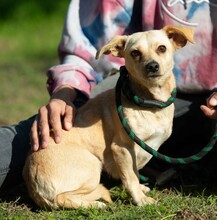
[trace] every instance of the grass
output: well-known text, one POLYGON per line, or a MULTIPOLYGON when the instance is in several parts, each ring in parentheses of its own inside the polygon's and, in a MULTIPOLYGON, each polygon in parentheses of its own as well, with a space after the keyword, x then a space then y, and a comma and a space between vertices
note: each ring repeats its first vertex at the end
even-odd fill
MULTIPOLYGON (((36 1, 13 1, 13 8, 11 8, 11 0, 2 0, 1 5, 6 6, 0 8, 0 72, 1 79, 0 94, 0 124, 12 124, 24 119, 36 113, 39 106, 47 102, 49 98, 46 88, 46 71, 49 67, 58 63, 56 48, 61 36, 62 26, 66 9, 69 1, 64 0, 55 2, 48 0, 44 1, 40 0, 36 1)), ((0 207, 0 219, 59 219, 123 219, 151 219, 155 220, 160 219, 217 219, 217 205, 216 187, 210 188, 206 186, 198 187, 197 180, 195 180, 193 185, 186 185, 181 182, 182 187, 176 188, 177 184, 167 187, 162 188, 154 187, 155 188, 148 194, 158 201, 157 205, 149 205, 141 207, 134 206, 131 199, 123 188, 117 186, 110 189, 114 203, 101 210, 94 208, 89 209, 65 210, 55 210, 49 211, 38 209, 27 196, 25 188, 21 187, 16 188, 11 194, 1 198, 0 207)), ((214 187, 217 184, 213 183, 214 187)))
MULTIPOLYGON (((21 7, 16 8, 10 19, 4 19, 0 20, 1 29, 0 30, 0 73, 1 77, 0 96, 0 124, 7 124, 16 123, 21 120, 25 119, 33 114, 37 113, 38 107, 47 102, 49 97, 46 88, 46 72, 49 67, 58 64, 57 53, 57 46, 60 39, 64 18, 68 3, 68 1, 62 1, 57 10, 50 14, 43 13, 38 9, 34 8, 35 4, 31 5, 28 2, 21 7)), ((31 3, 37 2, 36 0, 31 3)))
POLYGON ((206 190, 201 191, 197 191, 193 193, 185 194, 184 192, 173 189, 168 189, 160 190, 155 188, 148 194, 158 201, 156 205, 147 205, 142 207, 134 206, 131 199, 123 188, 115 186, 110 190, 114 203, 101 210, 96 208, 91 208, 87 209, 81 208, 73 210, 55 210, 49 211, 37 209, 32 210, 32 206, 24 203, 20 203, 19 199, 14 202, 2 202, 0 206, 0 219, 51 219, 86 219, 90 220, 117 219, 129 220, 134 219, 151 219, 155 220, 172 219, 204 219, 217 219, 217 209, 216 205, 217 201, 217 197, 209 194, 206 190))

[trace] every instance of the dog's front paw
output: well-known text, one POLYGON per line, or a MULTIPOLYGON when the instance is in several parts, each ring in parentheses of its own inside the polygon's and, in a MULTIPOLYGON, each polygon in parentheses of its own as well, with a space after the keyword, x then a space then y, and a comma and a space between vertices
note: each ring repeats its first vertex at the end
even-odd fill
POLYGON ((140 201, 137 202, 137 205, 140 206, 152 204, 156 204, 156 200, 155 200, 152 198, 147 196, 143 196, 140 200, 140 201))
POLYGON ((140 184, 140 187, 144 194, 145 193, 146 193, 150 191, 150 188, 142 184, 140 184))
POLYGON ((92 207, 102 209, 106 207, 106 204, 102 202, 98 201, 94 201, 92 205, 92 207))

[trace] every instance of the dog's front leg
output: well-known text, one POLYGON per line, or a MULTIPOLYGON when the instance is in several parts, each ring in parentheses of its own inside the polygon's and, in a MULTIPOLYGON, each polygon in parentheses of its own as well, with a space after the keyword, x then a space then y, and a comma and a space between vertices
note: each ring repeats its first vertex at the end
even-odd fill
POLYGON ((117 144, 117 141, 116 143, 112 143, 112 147, 111 145, 114 160, 116 164, 120 178, 121 178, 123 184, 132 197, 135 204, 141 206, 145 204, 151 204, 155 202, 155 200, 145 195, 146 192, 149 191, 149 188, 139 183, 138 174, 136 163, 136 158, 135 153, 133 149, 124 147, 117 144))

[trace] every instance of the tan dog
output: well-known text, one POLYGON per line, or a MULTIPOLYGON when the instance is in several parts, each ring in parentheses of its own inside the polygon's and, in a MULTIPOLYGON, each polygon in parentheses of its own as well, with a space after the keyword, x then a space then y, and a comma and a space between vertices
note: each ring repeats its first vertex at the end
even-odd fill
MULTIPOLYGON (((23 175, 28 188, 29 193, 32 198, 40 207, 53 208, 65 207, 70 208, 98 206, 96 207, 102 207, 106 204, 97 200, 101 198, 108 202, 112 202, 110 196, 109 191, 99 183, 102 169, 115 178, 121 178, 123 184, 132 197, 135 204, 138 205, 151 204, 155 200, 145 195, 149 188, 139 183, 138 174, 138 170, 145 166, 152 156, 146 152, 132 141, 124 130, 118 117, 115 102, 115 93, 113 88, 88 101, 83 107, 79 109, 75 119, 74 127, 69 131, 63 131, 63 141, 59 144, 55 144, 52 137, 48 148, 35 152, 31 152, 27 159, 23 172, 23 175)), ((168 26, 160 30, 156 30, 144 32, 136 33, 129 36, 116 36, 97 53, 97 58, 104 54, 111 54, 118 57, 124 57, 126 64, 126 68, 129 73, 129 80, 131 88, 136 95, 150 99, 165 101, 171 96, 171 92, 175 87, 175 81, 172 71, 174 63, 173 58, 174 51, 184 46, 188 41, 193 42, 193 31, 189 28, 168 26)), ((141 139, 156 150, 171 134, 174 109, 173 104, 166 108, 162 109, 139 107, 122 95, 122 100, 125 116, 129 124, 136 134, 141 139)))

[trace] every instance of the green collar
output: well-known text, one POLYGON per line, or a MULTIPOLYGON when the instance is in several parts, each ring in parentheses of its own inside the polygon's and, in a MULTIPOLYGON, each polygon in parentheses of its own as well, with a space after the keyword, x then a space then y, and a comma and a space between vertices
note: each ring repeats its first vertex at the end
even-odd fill
POLYGON ((128 72, 127 70, 123 65, 120 69, 120 79, 119 84, 116 85, 116 87, 119 86, 121 90, 122 88, 123 93, 126 97, 137 105, 142 107, 157 108, 163 108, 167 107, 173 103, 175 99, 176 95, 176 89, 173 89, 172 94, 171 92, 171 97, 165 102, 160 101, 156 100, 152 100, 141 98, 133 94, 133 93, 128 83, 128 72))

